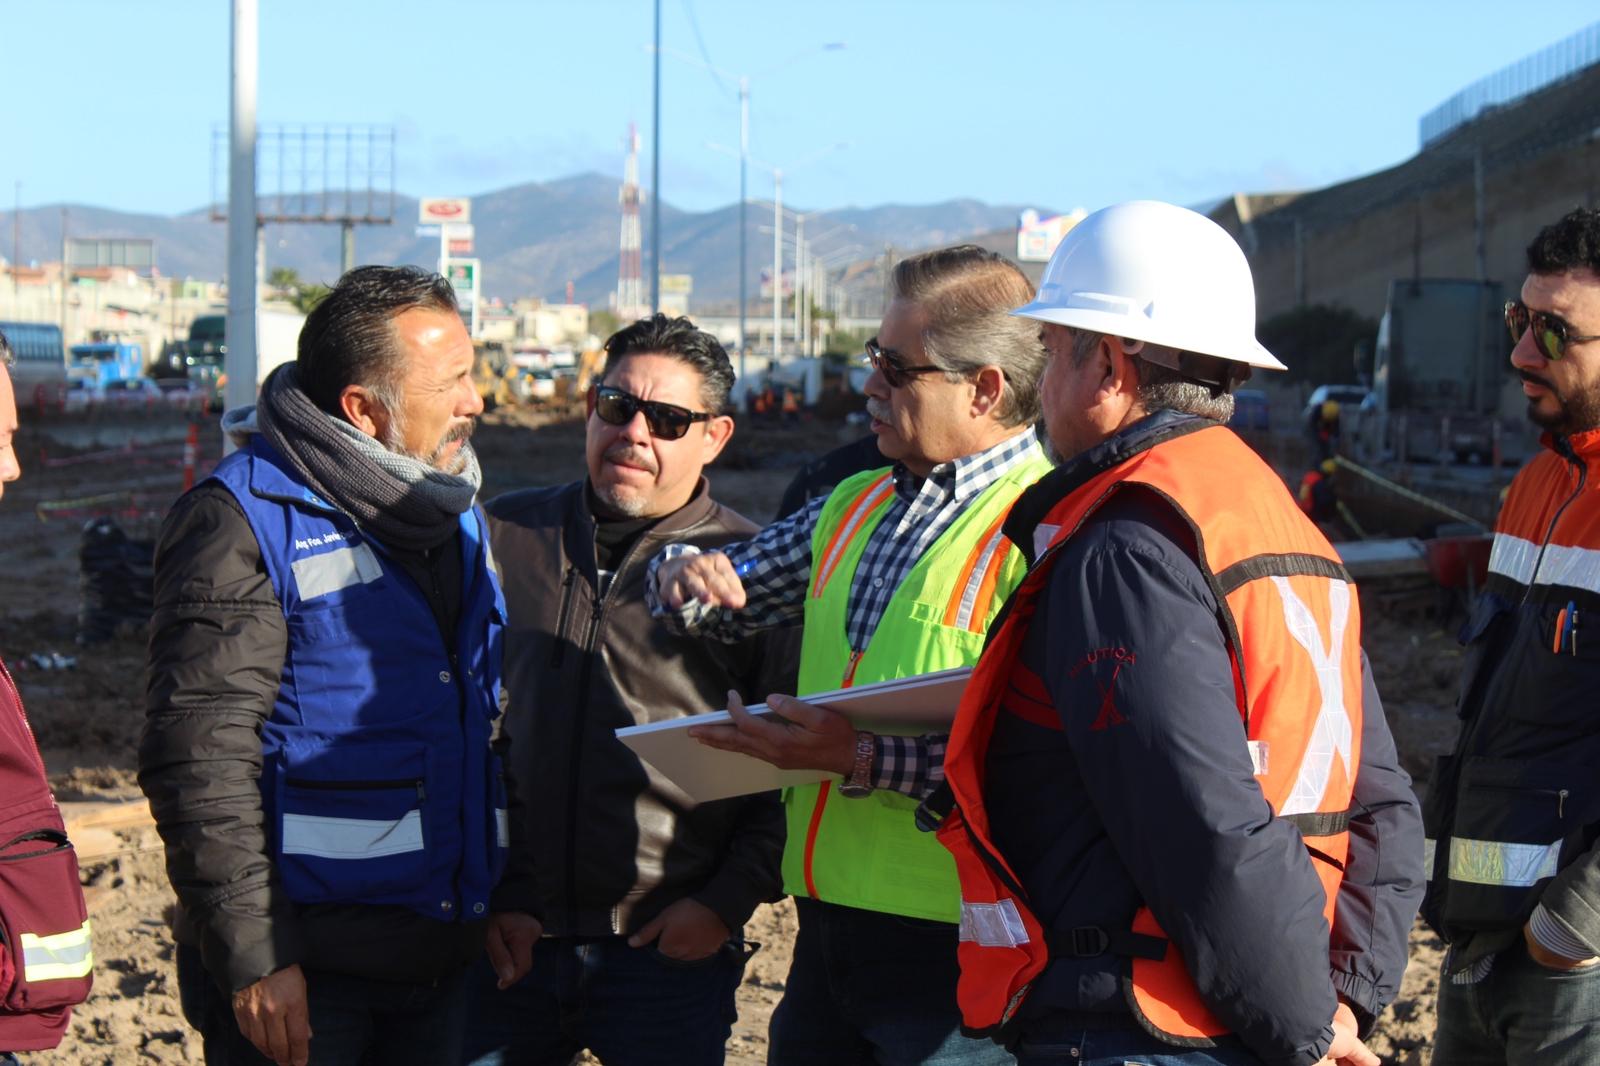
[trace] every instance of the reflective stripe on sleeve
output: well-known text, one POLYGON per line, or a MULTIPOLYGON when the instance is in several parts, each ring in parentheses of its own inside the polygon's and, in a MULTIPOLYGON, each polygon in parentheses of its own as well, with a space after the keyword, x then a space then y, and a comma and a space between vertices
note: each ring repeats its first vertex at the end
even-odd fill
POLYGON ((283 852, 332 859, 360 859, 375 858, 424 850, 421 811, 411 810, 398 820, 372 820, 285 813, 282 819, 283 852))
POLYGON ((510 839, 508 813, 506 809, 497 808, 494 813, 496 828, 496 840, 499 847, 510 848, 510 839))
POLYGON ((1450 841, 1449 864, 1449 879, 1460 882, 1505 887, 1529 887, 1544 879, 1555 876, 1561 845, 1560 840, 1547 845, 1514 843, 1454 838, 1450 841))
POLYGON ((23 932, 19 937, 25 979, 30 982, 81 978, 92 971, 93 961, 90 923, 86 921, 80 928, 66 932, 44 936, 23 932))
POLYGON ((1010 899, 1004 899, 996 903, 973 903, 963 900, 959 930, 960 941, 975 942, 983 947, 1014 947, 1029 943, 1030 939, 1015 903, 1010 899))

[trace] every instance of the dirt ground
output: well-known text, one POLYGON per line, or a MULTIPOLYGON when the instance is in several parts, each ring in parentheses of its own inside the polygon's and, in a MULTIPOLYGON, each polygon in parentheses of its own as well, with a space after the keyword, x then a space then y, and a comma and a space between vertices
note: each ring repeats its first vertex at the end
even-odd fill
MULTIPOLYGON (((16 677, 64 810, 86 828, 76 835, 92 917, 97 960, 93 996, 75 1014, 70 1034, 58 1051, 28 1056, 29 1063, 69 1066, 201 1062, 200 1042, 181 1017, 164 910, 171 898, 154 829, 125 824, 141 798, 135 779, 136 742, 143 715, 143 636, 132 629, 90 649, 75 646, 80 601, 79 534, 84 518, 106 505, 76 502, 110 492, 132 493, 133 510, 117 503, 129 535, 149 537, 182 484, 172 444, 71 464, 71 453, 48 443, 48 466, 38 450, 48 442, 27 425, 18 439, 25 477, 7 488, 0 509, 0 568, 13 590, 0 611, 0 653, 16 677), (40 668, 53 651, 78 660, 68 669, 40 668)), ((1366 599, 1366 643, 1407 770, 1423 779, 1432 754, 1449 747, 1458 650, 1441 626, 1431 594, 1366 599)), ((792 473, 803 461, 851 438, 843 425, 808 422, 741 426, 728 452, 709 473, 716 496, 757 521, 769 520, 792 473)), ((523 410, 490 414, 474 439, 485 469, 485 495, 534 484, 562 483, 582 474, 582 425, 523 410)), ((783 991, 795 926, 793 908, 786 903, 759 910, 746 934, 764 945, 746 972, 728 1061, 736 1066, 764 1063, 767 1019, 783 991)), ((1412 957, 1400 997, 1383 1019, 1371 1044, 1386 1062, 1419 1066, 1426 1062, 1441 945, 1420 927, 1412 933, 1412 957)), ((201 456, 216 460, 215 423, 203 428, 201 456)))

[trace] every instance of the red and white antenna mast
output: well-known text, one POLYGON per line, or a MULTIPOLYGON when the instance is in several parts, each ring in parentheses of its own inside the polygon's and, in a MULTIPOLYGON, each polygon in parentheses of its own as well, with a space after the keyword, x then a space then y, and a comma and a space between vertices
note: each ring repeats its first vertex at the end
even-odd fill
POLYGON ((648 314, 649 310, 645 305, 642 283, 641 256, 642 243, 639 210, 642 197, 639 185, 638 153, 639 141, 636 129, 630 122, 624 178, 619 197, 622 208, 618 280, 615 298, 615 310, 622 325, 648 314))

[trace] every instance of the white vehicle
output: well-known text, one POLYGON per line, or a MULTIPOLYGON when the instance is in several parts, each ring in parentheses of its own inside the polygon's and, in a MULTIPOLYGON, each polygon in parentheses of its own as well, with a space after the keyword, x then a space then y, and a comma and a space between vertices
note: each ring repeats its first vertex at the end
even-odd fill
POLYGON ((60 327, 53 323, 9 321, 0 321, 0 332, 4 333, 15 355, 15 361, 10 371, 11 381, 18 405, 51 408, 64 406, 67 392, 66 356, 60 327))

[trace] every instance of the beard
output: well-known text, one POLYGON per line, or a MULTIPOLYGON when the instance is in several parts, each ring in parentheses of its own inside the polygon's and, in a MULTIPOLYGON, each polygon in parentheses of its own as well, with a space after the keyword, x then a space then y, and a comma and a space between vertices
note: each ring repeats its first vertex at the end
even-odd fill
POLYGON ((1557 436, 1569 436, 1600 427, 1600 389, 1581 392, 1573 396, 1565 395, 1550 381, 1519 369, 1519 376, 1524 380, 1548 389, 1548 398, 1557 406, 1554 412, 1540 410, 1540 404, 1544 397, 1529 397, 1526 414, 1530 421, 1557 436))
MULTIPOLYGON (((616 484, 601 484, 590 479, 596 496, 608 509, 620 517, 633 518, 643 517, 651 502, 649 495, 644 489, 616 484)), ((625 443, 611 447, 603 453, 603 460, 618 463, 623 463, 646 471, 654 475, 659 473, 659 465, 648 451, 635 448, 625 443)))
POLYGON ((475 422, 469 420, 450 429, 440 440, 431 452, 424 454, 408 449, 404 444, 404 423, 397 417, 391 417, 381 442, 387 450, 416 460, 445 473, 453 475, 460 474, 467 466, 465 446, 450 456, 446 455, 449 445, 457 441, 467 442, 475 429, 475 422))

